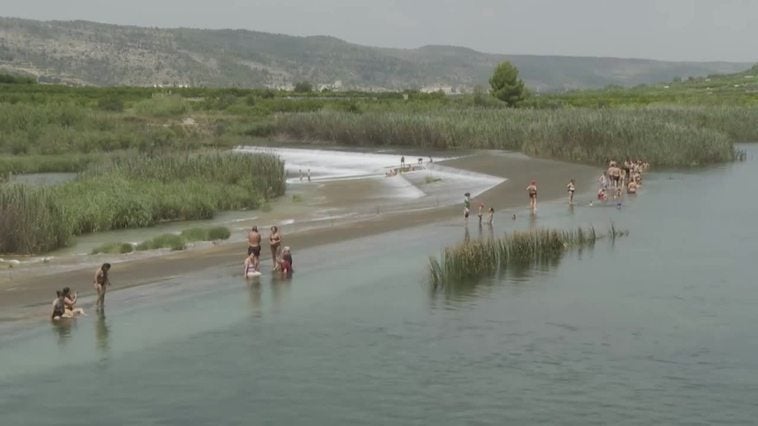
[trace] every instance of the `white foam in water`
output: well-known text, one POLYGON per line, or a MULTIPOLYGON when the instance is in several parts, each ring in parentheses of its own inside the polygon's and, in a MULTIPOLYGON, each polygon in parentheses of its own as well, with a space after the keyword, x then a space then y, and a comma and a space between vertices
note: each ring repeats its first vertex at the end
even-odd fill
MULTIPOLYGON (((288 183, 296 183, 300 181, 299 174, 302 170, 304 179, 309 168, 312 180, 321 182, 347 179, 380 178, 393 190, 393 196, 404 199, 417 199, 432 195, 444 204, 458 202, 464 192, 469 192, 475 196, 505 181, 503 178, 480 173, 472 172, 441 165, 427 163, 428 157, 424 158, 424 169, 405 173, 385 179, 388 169, 400 167, 400 154, 393 154, 288 148, 258 147, 238 147, 234 151, 248 153, 269 153, 279 156, 285 163, 285 171, 296 177, 288 179, 288 183), (440 184, 428 188, 424 185, 424 179, 430 174, 441 179, 440 184)), ((418 157, 406 156, 406 165, 416 165, 418 157)), ((449 158, 432 157, 435 163, 449 158)))
MULTIPOLYGON (((394 154, 368 153, 341 151, 282 148, 252 147, 239 147, 234 151, 251 153, 260 152, 275 154, 285 161, 285 169, 296 177, 290 181, 299 181, 299 171, 305 174, 309 168, 313 180, 328 180, 338 178, 384 176, 389 168, 400 166, 400 155, 394 154)), ((406 164, 416 164, 417 158, 408 156, 406 164)), ((442 158, 433 158, 435 162, 442 158)))

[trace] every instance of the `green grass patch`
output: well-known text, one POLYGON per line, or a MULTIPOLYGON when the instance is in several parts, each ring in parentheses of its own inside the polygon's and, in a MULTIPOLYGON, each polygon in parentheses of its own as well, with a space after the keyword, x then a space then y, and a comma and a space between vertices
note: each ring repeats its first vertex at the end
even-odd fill
POLYGON ((133 252, 135 248, 132 244, 128 243, 106 243, 102 245, 97 247, 92 250, 91 254, 95 255, 98 254, 124 254, 133 252))

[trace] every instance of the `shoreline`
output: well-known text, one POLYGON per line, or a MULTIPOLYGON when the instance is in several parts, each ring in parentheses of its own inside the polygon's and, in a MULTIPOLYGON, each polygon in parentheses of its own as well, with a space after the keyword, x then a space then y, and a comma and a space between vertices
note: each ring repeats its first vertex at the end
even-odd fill
MULTIPOLYGON (((475 202, 482 201, 497 211, 522 208, 528 204, 524 189, 531 179, 537 179, 541 202, 558 200, 566 196, 565 184, 572 178, 576 179, 580 192, 594 184, 597 169, 585 165, 517 156, 495 155, 485 152, 473 156, 449 160, 446 165, 469 171, 484 173, 508 179, 474 198, 475 202)), ((15 323, 40 317, 47 318, 48 303, 53 297, 56 290, 68 285, 76 290, 83 299, 95 294, 91 281, 97 266, 83 265, 63 271, 52 271, 39 268, 20 270, 14 278, 0 281, 0 289, 4 296, 0 300, 0 308, 4 314, 0 318, 0 323, 15 323)), ((237 241, 138 259, 120 259, 110 262, 114 265, 112 276, 115 284, 109 291, 154 284, 167 277, 200 271, 215 267, 232 267, 240 265, 246 252, 246 243, 237 241)), ((292 247, 295 252, 322 245, 350 240, 454 219, 461 214, 459 205, 411 211, 389 212, 353 221, 341 222, 287 234, 287 228, 283 227, 284 244, 292 247)), ((261 259, 263 266, 271 259, 264 247, 261 259)), ((477 222, 473 213, 471 223, 477 222)))

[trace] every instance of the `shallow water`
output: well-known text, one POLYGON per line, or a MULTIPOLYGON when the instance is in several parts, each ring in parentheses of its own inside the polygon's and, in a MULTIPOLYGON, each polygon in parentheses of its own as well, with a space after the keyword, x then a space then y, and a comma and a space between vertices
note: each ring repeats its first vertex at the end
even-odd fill
MULTIPOLYGON (((649 176, 641 194, 621 207, 588 207, 588 195, 571 211, 563 203, 543 204, 535 221, 523 210, 498 212, 493 234, 536 226, 615 225, 630 231, 631 236, 565 257, 555 266, 483 281, 462 291, 434 293, 425 284, 426 258, 466 235, 460 222, 444 223, 295 252, 295 278, 285 282, 264 276, 258 284, 246 284, 237 270, 216 270, 110 294, 105 319, 92 314, 67 327, 43 326, 0 334, 0 424, 63 424, 62 415, 78 424, 569 424, 753 424, 758 413, 758 309, 758 288, 748 265, 758 256, 758 230, 754 225, 755 202, 744 189, 758 177, 753 161, 687 173, 663 173, 649 176)), ((472 223, 468 228, 469 238, 487 238, 491 232, 472 223)))

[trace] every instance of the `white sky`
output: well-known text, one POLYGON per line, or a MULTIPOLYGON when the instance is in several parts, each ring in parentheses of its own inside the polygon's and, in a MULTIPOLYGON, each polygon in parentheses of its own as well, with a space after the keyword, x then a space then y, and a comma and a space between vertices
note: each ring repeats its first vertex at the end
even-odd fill
POLYGON ((80 19, 110 23, 162 27, 237 28, 295 35, 330 35, 355 43, 378 46, 411 48, 429 44, 459 45, 494 53, 632 57, 668 60, 714 60, 758 62, 758 0, 212 0, 1 0, 0 15, 45 20, 65 20, 80 19))

